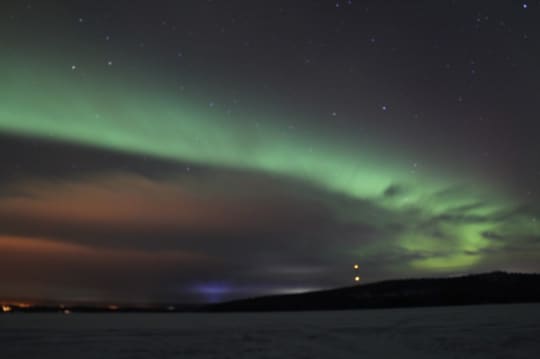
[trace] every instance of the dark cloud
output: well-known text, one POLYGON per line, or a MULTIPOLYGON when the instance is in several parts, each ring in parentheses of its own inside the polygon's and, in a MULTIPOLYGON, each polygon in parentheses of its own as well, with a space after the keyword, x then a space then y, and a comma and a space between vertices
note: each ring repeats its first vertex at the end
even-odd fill
POLYGON ((384 196, 390 198, 400 196, 406 193, 406 191, 404 187, 397 185, 394 184, 394 185, 389 186, 384 192, 384 196))
MULTIPOLYGON (((194 173, 204 172, 204 167, 187 162, 169 161, 164 159, 152 158, 142 155, 130 155, 77 144, 61 143, 28 137, 12 136, 0 133, 0 160, 3 165, 0 171, 0 184, 5 184, 27 178, 41 178, 55 180, 59 180, 82 177, 96 173, 103 172, 120 171, 124 170, 150 178, 166 178, 168 174, 173 173, 178 176, 186 172, 187 167, 194 173)), ((0 189, 0 195, 6 192, 3 185, 0 189)), ((11 190, 8 194, 13 195, 11 190)))
MULTIPOLYGON (((530 214, 530 207, 521 206, 506 213, 473 214, 489 207, 483 202, 448 207, 447 211, 433 215, 418 206, 390 207, 383 201, 406 194, 404 185, 395 184, 387 188, 383 200, 354 198, 320 188, 286 177, 279 177, 253 171, 243 171, 207 166, 186 172, 183 164, 175 164, 157 159, 115 154, 102 158, 102 152, 83 147, 47 143, 42 145, 47 155, 30 151, 20 158, 26 158, 24 180, 4 175, 0 208, 0 244, 12 253, 0 266, 1 272, 10 273, 18 266, 25 269, 5 279, 4 288, 16 288, 30 296, 37 293, 72 293, 68 297, 139 298, 143 300, 202 300, 195 288, 214 283, 228 286, 228 297, 300 288, 319 288, 347 284, 350 264, 361 258, 363 274, 372 280, 401 275, 423 275, 421 270, 407 267, 412 263, 446 258, 458 254, 471 257, 493 255, 499 252, 491 247, 462 250, 459 235, 448 230, 448 225, 456 227, 489 223, 504 224, 530 214), (67 150, 87 164, 87 171, 78 171, 75 175, 61 165, 58 156, 67 150), (402 238, 430 238, 430 247, 407 247, 402 238), (119 160, 127 166, 114 167, 119 160), (37 283, 48 283, 45 288, 37 283)), ((482 231, 479 236, 497 243, 506 250, 522 250, 535 241, 528 238, 507 243, 509 239, 495 231, 482 231)), ((25 140, 11 139, 11 150, 26 145, 25 140)), ((437 197, 459 192, 456 187, 433 195, 437 197)))
MULTIPOLYGON (((20 157, 24 162, 24 180, 4 174, 0 210, 0 237, 10 242, 17 253, 0 265, 3 272, 12 272, 16 265, 26 267, 25 271, 10 277, 25 292, 37 293, 43 288, 35 283, 47 282, 48 292, 54 292, 53 288, 73 288, 73 293, 78 293, 78 288, 88 288, 87 294, 105 292, 114 297, 122 298, 131 293, 142 298, 189 297, 188 283, 223 281, 247 288, 255 282, 267 283, 270 287, 311 287, 332 286, 337 275, 348 278, 347 271, 336 269, 350 264, 341 262, 346 251, 368 244, 383 245, 380 229, 369 222, 368 217, 388 218, 390 213, 374 203, 322 190, 291 179, 254 172, 229 170, 217 167, 199 167, 187 174, 182 164, 172 164, 151 158, 144 159, 144 166, 137 157, 118 154, 103 157, 102 152, 83 147, 42 142, 43 152, 30 151, 20 157), (84 171, 70 172, 58 158, 66 151, 83 163, 84 171), (151 263, 167 253, 170 258, 157 267, 151 263), (75 260, 79 251, 87 259, 75 260), (45 255, 40 253, 48 248, 55 248, 45 255), (118 161, 129 164, 115 168, 118 161), (348 212, 356 213, 353 221, 348 212), (40 275, 32 276, 39 267, 40 275), (196 259, 184 261, 184 257, 196 259)), ((11 150, 27 145, 25 140, 11 139, 11 150)))

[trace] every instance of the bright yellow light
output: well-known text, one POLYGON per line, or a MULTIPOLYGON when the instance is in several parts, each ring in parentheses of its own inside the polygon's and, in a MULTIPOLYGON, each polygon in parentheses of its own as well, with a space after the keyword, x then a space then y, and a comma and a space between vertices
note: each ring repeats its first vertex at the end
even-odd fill
POLYGON ((361 281, 360 280, 360 276, 355 276, 354 280, 357 282, 361 281))
POLYGON ((360 269, 359 268, 359 265, 358 264, 354 264, 353 268, 356 270, 360 269))
POLYGON ((12 308, 8 305, 2 305, 2 312, 7 313, 7 312, 11 312, 12 310, 12 308))

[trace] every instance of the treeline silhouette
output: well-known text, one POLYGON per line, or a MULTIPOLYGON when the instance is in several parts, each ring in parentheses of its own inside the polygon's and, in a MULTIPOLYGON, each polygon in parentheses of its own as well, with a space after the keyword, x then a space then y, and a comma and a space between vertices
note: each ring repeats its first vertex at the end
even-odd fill
POLYGON ((291 295, 281 295, 251 298, 210 305, 203 308, 204 311, 214 312, 237 311, 272 311, 337 310, 379 308, 416 307, 508 303, 540 302, 540 274, 507 273, 498 271, 490 273, 447 278, 415 279, 392 280, 350 287, 291 295))

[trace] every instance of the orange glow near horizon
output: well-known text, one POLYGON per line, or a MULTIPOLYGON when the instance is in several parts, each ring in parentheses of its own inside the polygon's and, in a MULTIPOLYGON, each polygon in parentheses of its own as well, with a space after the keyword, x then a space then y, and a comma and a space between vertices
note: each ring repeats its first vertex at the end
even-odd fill
POLYGON ((0 296, 0 303, 13 308, 27 308, 31 306, 30 302, 20 298, 31 298, 32 302, 55 296, 49 288, 59 285, 78 285, 77 278, 84 276, 95 287, 85 288, 82 296, 87 296, 100 298, 95 289, 103 280, 110 289, 121 283, 128 282, 135 277, 148 281, 152 280, 151 273, 170 273, 176 268, 191 268, 205 265, 212 259, 207 255, 192 251, 174 250, 156 250, 150 251, 145 249, 98 247, 44 238, 17 236, 0 236, 0 251, 3 259, 0 263, 0 296))
POLYGON ((0 236, 0 250, 4 253, 16 253, 21 252, 29 255, 44 254, 51 254, 55 256, 82 255, 89 257, 96 257, 102 260, 119 260, 123 259, 131 261, 138 261, 153 260, 157 258, 161 260, 190 261, 204 260, 207 257, 190 252, 182 251, 156 251, 150 252, 142 250, 132 249, 118 249, 97 247, 93 247, 80 244, 69 243, 62 241, 52 239, 14 236, 0 236))
POLYGON ((27 309, 32 308, 33 304, 25 302, 21 302, 15 301, 4 300, 2 304, 0 305, 4 308, 5 306, 6 310, 8 307, 9 309, 5 311, 9 311, 14 309, 12 308, 27 309))
POLYGON ((30 194, 25 196, 0 199, 0 216, 7 218, 18 218, 32 223, 39 222, 66 225, 107 226, 113 228, 123 227, 159 230, 174 228, 194 229, 206 232, 234 231, 269 221, 265 211, 268 202, 262 208, 260 203, 252 202, 249 198, 244 200, 234 199, 224 193, 214 196, 204 196, 193 192, 193 188, 196 184, 179 184, 173 180, 165 181, 153 181, 137 175, 111 174, 104 176, 91 177, 75 181, 58 183, 53 181, 40 180, 22 182, 12 186, 11 190, 30 194))
POLYGON ((11 303, 13 304, 11 305, 21 309, 27 309, 32 307, 33 305, 29 303, 19 302, 11 303))

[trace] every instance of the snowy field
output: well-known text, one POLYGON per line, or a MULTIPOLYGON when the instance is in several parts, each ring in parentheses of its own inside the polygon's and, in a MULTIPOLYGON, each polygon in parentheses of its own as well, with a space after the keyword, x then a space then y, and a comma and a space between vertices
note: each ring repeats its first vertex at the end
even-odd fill
POLYGON ((0 315, 0 357, 5 359, 32 358, 47 359, 74 358, 299 358, 430 358, 538 358, 540 354, 540 304, 506 305, 380 310, 324 312, 229 314, 18 314, 0 315))

